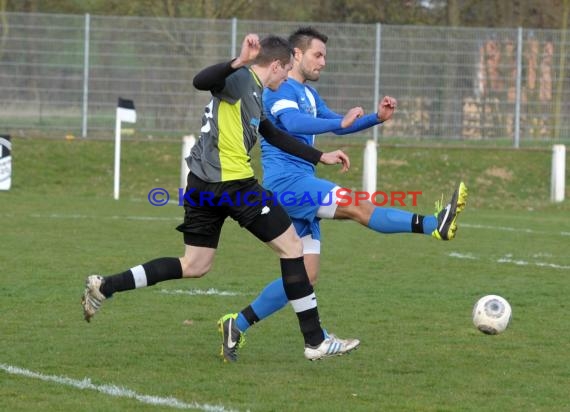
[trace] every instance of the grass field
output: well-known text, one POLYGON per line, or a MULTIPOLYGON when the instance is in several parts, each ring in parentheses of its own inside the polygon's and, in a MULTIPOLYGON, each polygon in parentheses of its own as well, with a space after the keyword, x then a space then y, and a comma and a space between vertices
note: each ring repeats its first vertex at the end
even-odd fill
MULTIPOLYGON (((1 217, 0 272, 0 411, 164 411, 178 409, 220 411, 569 411, 570 355, 569 303, 570 287, 570 203, 549 204, 550 151, 531 150, 380 147, 379 190, 422 190, 415 212, 431 214, 434 200, 450 193, 460 177, 470 188, 470 198, 455 241, 442 242, 416 235, 379 235, 350 222, 324 222, 321 279, 317 287, 322 324, 340 336, 361 338, 361 349, 348 356, 312 363, 304 360, 296 318, 289 307, 251 329, 237 364, 224 364, 218 359, 219 341, 215 323, 221 314, 242 309, 269 281, 278 276, 278 261, 269 250, 232 222, 226 224, 214 268, 206 277, 196 280, 178 280, 114 296, 90 324, 84 322, 79 302, 85 276, 92 273, 112 274, 159 256, 177 256, 183 252, 181 236, 174 230, 183 213, 176 204, 153 208, 146 199, 150 189, 161 186, 175 196, 179 182, 180 143, 126 142, 123 146, 121 201, 113 200, 113 144, 107 141, 13 140, 13 186, 9 192, 0 192, 1 217), (504 335, 483 336, 471 323, 471 307, 480 296, 493 293, 506 297, 513 307, 513 321, 504 335)), ((319 174, 352 188, 360 188, 362 146, 345 146, 353 161, 352 171, 342 176, 333 168, 320 167, 319 174)))

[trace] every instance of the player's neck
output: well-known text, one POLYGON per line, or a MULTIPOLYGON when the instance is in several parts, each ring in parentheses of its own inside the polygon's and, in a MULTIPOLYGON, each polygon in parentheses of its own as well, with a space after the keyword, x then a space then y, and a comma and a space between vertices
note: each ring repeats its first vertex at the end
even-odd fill
POLYGON ((251 67, 250 65, 250 70, 253 74, 256 79, 263 87, 267 86, 269 75, 269 71, 265 68, 258 65, 252 65, 251 67))
POLYGON ((297 71, 293 69, 294 70, 289 71, 288 76, 288 77, 293 79, 302 84, 306 83, 306 79, 297 71))

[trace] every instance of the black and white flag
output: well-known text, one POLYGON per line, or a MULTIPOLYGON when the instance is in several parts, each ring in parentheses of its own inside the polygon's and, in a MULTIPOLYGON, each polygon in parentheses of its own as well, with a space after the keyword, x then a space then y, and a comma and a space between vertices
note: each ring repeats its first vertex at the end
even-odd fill
POLYGON ((119 97, 116 111, 115 134, 115 144, 114 189, 114 197, 117 201, 119 197, 120 175, 121 140, 121 126, 123 122, 132 123, 136 123, 136 113, 134 103, 133 101, 119 97))
POLYGON ((123 99, 120 97, 118 98, 117 113, 117 119, 122 122, 132 123, 136 123, 136 112, 133 100, 123 99))
POLYGON ((9 190, 11 186, 11 173, 12 169, 11 160, 11 143, 9 135, 0 135, 0 190, 9 190))

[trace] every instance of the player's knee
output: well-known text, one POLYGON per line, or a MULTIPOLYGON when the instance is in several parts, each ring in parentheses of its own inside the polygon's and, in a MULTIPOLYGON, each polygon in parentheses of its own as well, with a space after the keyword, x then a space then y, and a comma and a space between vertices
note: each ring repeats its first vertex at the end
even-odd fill
POLYGON ((303 245, 301 239, 295 234, 288 239, 284 246, 283 250, 283 254, 282 258, 295 258, 303 256, 303 245))
POLYGON ((374 210, 374 206, 369 202, 364 202, 357 206, 352 206, 348 208, 347 212, 350 219, 355 221, 363 225, 367 225, 374 210))
POLYGON ((182 258, 181 261, 183 272, 183 278, 199 278, 203 276, 209 272, 212 266, 212 262, 202 262, 186 258, 182 258))
POLYGON ((280 240, 280 247, 278 252, 281 258, 297 258, 303 256, 303 244, 301 238, 299 237, 292 227, 286 232, 280 240))
POLYGON ((297 258, 303 256, 303 243, 301 239, 297 234, 293 226, 294 225, 290 225, 283 233, 274 239, 268 242, 271 248, 278 254, 280 258, 289 259, 297 258))

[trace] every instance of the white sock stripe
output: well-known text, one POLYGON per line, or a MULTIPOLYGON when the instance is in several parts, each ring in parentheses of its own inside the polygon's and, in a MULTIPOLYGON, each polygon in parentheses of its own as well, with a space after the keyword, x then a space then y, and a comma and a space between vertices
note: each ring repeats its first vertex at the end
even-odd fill
POLYGON ((306 311, 313 308, 317 307, 317 302, 316 297, 314 293, 309 295, 302 298, 290 301, 291 304, 295 312, 298 313, 306 311))
POLYGON ((147 280, 146 273, 142 265, 137 266, 130 269, 133 275, 134 280, 136 288, 140 288, 148 286, 147 285, 147 280))

